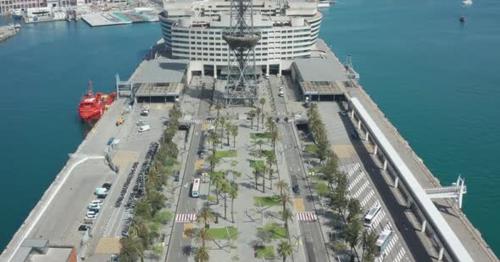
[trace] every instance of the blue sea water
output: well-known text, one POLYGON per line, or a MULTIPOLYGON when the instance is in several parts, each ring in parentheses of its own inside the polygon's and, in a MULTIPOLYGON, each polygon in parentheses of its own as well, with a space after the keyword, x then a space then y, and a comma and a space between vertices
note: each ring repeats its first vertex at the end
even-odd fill
POLYGON ((0 246, 2 250, 38 200, 68 159, 68 153, 74 152, 81 141, 84 133, 76 111, 80 97, 86 92, 88 80, 93 80, 95 90, 114 91, 114 76, 117 72, 124 77, 128 77, 153 44, 160 38, 159 24, 141 24, 111 27, 91 28, 82 22, 77 23, 57 22, 39 24, 25 25, 16 36, 0 44, 0 172, 0 197, 2 203, 0 221, 0 246))
POLYGON ((409 1, 385 0, 337 0, 336 6, 326 11, 320 34, 334 50, 339 58, 343 59, 350 54, 363 86, 443 185, 449 185, 460 175, 465 177, 468 189, 463 208, 467 216, 481 232, 494 251, 500 253, 500 162, 499 152, 500 142, 500 0, 478 0, 470 7, 463 7, 460 0, 431 0, 409 1), (460 16, 465 16, 466 21, 463 26, 458 21, 460 16))
MULTIPOLYGON (((451 184, 460 173, 467 179, 468 191, 464 203, 465 212, 496 252, 500 252, 500 190, 500 163, 497 151, 500 146, 500 16, 500 2, 493 0, 476 1, 470 8, 463 8, 459 0, 424 0, 420 1, 372 0, 337 0, 337 4, 324 12, 321 35, 342 60, 351 53, 363 86, 444 185, 451 184), (465 25, 460 25, 458 18, 463 15, 467 18, 465 25)), ((82 23, 60 22, 25 26, 17 36, 0 44, 0 111, 3 117, 0 123, 0 174, 1 184, 0 197, 4 211, 0 217, 0 249, 5 246, 67 159, 67 154, 74 151, 84 136, 76 114, 76 106, 90 78, 98 90, 113 90, 115 72, 127 77, 146 53, 148 48, 160 37, 159 24, 140 24, 114 27, 90 28, 82 23)))

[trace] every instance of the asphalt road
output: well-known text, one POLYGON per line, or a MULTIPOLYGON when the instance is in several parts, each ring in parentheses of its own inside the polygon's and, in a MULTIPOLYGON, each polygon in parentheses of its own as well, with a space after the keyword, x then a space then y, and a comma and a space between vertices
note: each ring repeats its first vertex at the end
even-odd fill
MULTIPOLYGON (((202 124, 196 121, 190 128, 194 128, 190 144, 185 168, 183 173, 176 214, 187 213, 197 213, 197 199, 190 197, 190 184, 195 174, 195 163, 197 159, 197 152, 200 144, 202 124)), ((190 253, 191 245, 191 240, 183 238, 184 223, 174 223, 166 260, 167 261, 175 261, 173 262, 187 261, 190 253)), ((205 99, 206 99, 211 92, 209 90, 200 91, 200 101, 198 111, 196 116, 192 117, 196 119, 204 119, 208 113, 209 105, 205 99)))
MULTIPOLYGON (((284 154, 291 180, 296 182, 300 190, 300 196, 304 198, 304 205, 305 211, 314 211, 313 195, 308 186, 305 178, 306 172, 303 165, 302 160, 299 154, 299 150, 293 131, 293 122, 291 123, 284 122, 283 119, 287 114, 285 97, 278 97, 278 85, 274 78, 271 81, 271 92, 275 101, 277 117, 281 119, 278 124, 278 128, 282 141, 283 145, 285 145, 284 154)), ((303 241, 307 261, 312 262, 324 262, 329 261, 329 258, 320 227, 318 222, 307 222, 299 221, 302 243, 303 241)))

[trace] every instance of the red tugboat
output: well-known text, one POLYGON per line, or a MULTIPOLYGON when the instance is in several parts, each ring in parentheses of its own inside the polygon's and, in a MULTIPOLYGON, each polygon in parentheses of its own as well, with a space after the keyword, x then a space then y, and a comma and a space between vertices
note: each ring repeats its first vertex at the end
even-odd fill
POLYGON ((116 97, 116 93, 112 93, 108 94, 98 92, 94 93, 92 89, 92 83, 93 82, 89 81, 88 89, 86 94, 82 98, 80 102, 78 110, 80 118, 86 122, 92 122, 97 121, 101 117, 108 106, 112 104, 116 97))

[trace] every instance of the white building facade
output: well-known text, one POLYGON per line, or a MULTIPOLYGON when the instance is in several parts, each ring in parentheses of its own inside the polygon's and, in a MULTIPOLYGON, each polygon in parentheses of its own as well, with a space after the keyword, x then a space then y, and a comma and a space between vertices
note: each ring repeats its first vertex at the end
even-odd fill
MULTIPOLYGON (((186 59, 190 60, 190 71, 195 74, 210 75, 217 77, 223 76, 227 68, 229 53, 228 47, 222 37, 223 32, 229 29, 230 21, 230 1, 221 1, 210 0, 201 2, 164 2, 165 10, 160 15, 162 34, 166 46, 171 52, 173 58, 186 59)), ((254 30, 262 36, 255 49, 255 58, 258 73, 267 74, 280 74, 282 70, 288 70, 294 58, 309 57, 312 49, 318 37, 322 16, 317 7, 317 3, 311 2, 288 2, 283 8, 277 1, 253 1, 253 20, 254 30)), ((248 25, 253 22, 247 21, 248 25)))

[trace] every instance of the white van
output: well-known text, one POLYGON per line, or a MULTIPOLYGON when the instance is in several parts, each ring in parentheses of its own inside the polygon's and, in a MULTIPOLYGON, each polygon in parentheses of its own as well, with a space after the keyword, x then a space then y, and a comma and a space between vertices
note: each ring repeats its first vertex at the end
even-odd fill
POLYGON ((151 125, 144 125, 140 126, 138 130, 140 133, 148 131, 151 129, 150 126, 151 125))
POLYGON ((367 227, 371 227, 372 223, 379 214, 382 208, 380 204, 378 203, 376 203, 366 214, 364 218, 364 226, 367 227))

